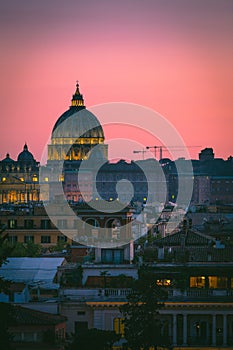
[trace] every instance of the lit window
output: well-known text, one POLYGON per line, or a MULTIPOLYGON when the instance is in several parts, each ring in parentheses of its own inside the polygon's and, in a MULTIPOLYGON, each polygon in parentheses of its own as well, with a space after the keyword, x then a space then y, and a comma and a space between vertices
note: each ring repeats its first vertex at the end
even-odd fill
POLYGON ((123 336, 124 334, 124 325, 123 318, 115 318, 114 321, 114 332, 115 330, 116 334, 119 334, 123 336))
POLYGON ((17 228, 17 220, 13 219, 9 219, 11 220, 8 220, 8 227, 11 229, 17 228))
POLYGON ((24 178, 22 177, 20 177, 20 181, 23 182, 24 182, 24 178))
POLYGON ((33 182, 38 182, 38 178, 35 174, 32 179, 33 182))
POLYGON ((45 182, 48 182, 49 180, 48 176, 47 178, 46 176, 44 179, 45 182))
POLYGON ((227 288, 227 277, 217 276, 210 276, 208 277, 209 281, 209 288, 214 289, 223 289, 227 288))
POLYGON ((2 177, 2 182, 5 182, 6 181, 6 177, 2 177))
POLYGON ((160 286, 171 286, 171 280, 169 279, 157 279, 156 282, 157 285, 160 286))
POLYGON ((203 276, 196 276, 198 277, 194 276, 196 277, 190 277, 190 288, 204 288, 205 286, 205 277, 203 276))
POLYGON ((64 175, 62 174, 63 175, 59 175, 59 181, 62 182, 64 181, 64 175))

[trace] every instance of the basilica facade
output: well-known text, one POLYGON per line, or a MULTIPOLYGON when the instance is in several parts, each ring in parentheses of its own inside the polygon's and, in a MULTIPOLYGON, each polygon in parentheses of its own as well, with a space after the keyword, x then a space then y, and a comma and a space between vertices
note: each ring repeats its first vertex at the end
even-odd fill
POLYGON ((0 204, 9 203, 19 203, 38 202, 40 198, 39 183, 39 162, 37 162, 32 154, 28 149, 27 143, 25 144, 22 151, 18 154, 17 160, 12 159, 8 153, 0 163, 0 174, 1 178, 0 185, 0 204))

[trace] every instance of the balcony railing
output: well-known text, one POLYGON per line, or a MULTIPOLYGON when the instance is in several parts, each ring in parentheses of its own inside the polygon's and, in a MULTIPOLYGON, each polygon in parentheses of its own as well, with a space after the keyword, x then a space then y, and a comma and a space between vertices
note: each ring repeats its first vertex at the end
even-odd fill
POLYGON ((131 289, 129 288, 124 288, 120 289, 116 288, 106 288, 104 291, 105 296, 109 296, 110 298, 110 296, 121 297, 125 297, 130 294, 131 289))
POLYGON ((108 288, 90 289, 78 288, 74 288, 72 289, 60 289, 60 291, 59 295, 61 299, 66 300, 81 300, 86 301, 84 300, 99 299, 103 299, 119 298, 123 300, 125 300, 128 294, 130 293, 131 289, 129 288, 108 288))
POLYGON ((174 288, 173 289, 169 289, 168 294, 169 298, 196 298, 206 298, 213 297, 218 298, 233 297, 233 290, 229 289, 205 289, 189 288, 185 290, 182 290, 174 288))

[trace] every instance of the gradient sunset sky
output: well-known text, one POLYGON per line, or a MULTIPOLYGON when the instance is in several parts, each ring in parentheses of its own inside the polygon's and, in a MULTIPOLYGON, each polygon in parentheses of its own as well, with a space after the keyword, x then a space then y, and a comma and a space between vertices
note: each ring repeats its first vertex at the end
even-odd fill
POLYGON ((57 118, 69 107, 77 78, 87 107, 97 104, 117 101, 130 102, 146 106, 157 111, 169 120, 179 132, 187 145, 201 145, 200 149, 190 149, 191 156, 197 159, 199 150, 206 147, 213 147, 216 156, 226 158, 233 154, 233 35, 233 0, 227 0, 84 0, 49 0, 45 1, 31 0, 9 0, 0 2, 0 37, 1 53, 0 57, 1 69, 0 100, 1 126, 0 131, 0 159, 4 158, 8 151, 14 160, 26 141, 31 151, 38 161, 57 118))

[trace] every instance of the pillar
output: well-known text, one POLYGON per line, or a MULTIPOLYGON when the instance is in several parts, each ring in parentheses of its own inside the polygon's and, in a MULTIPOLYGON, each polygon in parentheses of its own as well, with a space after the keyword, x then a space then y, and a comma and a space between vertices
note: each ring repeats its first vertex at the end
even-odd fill
POLYGON ((214 315, 216 314, 212 315, 212 345, 215 346, 216 346, 216 315, 214 315))
POLYGON ((183 345, 186 346, 187 344, 187 314, 184 314, 183 317, 183 345))
POLYGON ((223 314, 223 346, 226 346, 227 344, 227 314, 223 314))
POLYGON ((173 314, 173 337, 172 341, 173 345, 177 345, 177 315, 175 314, 173 314))

